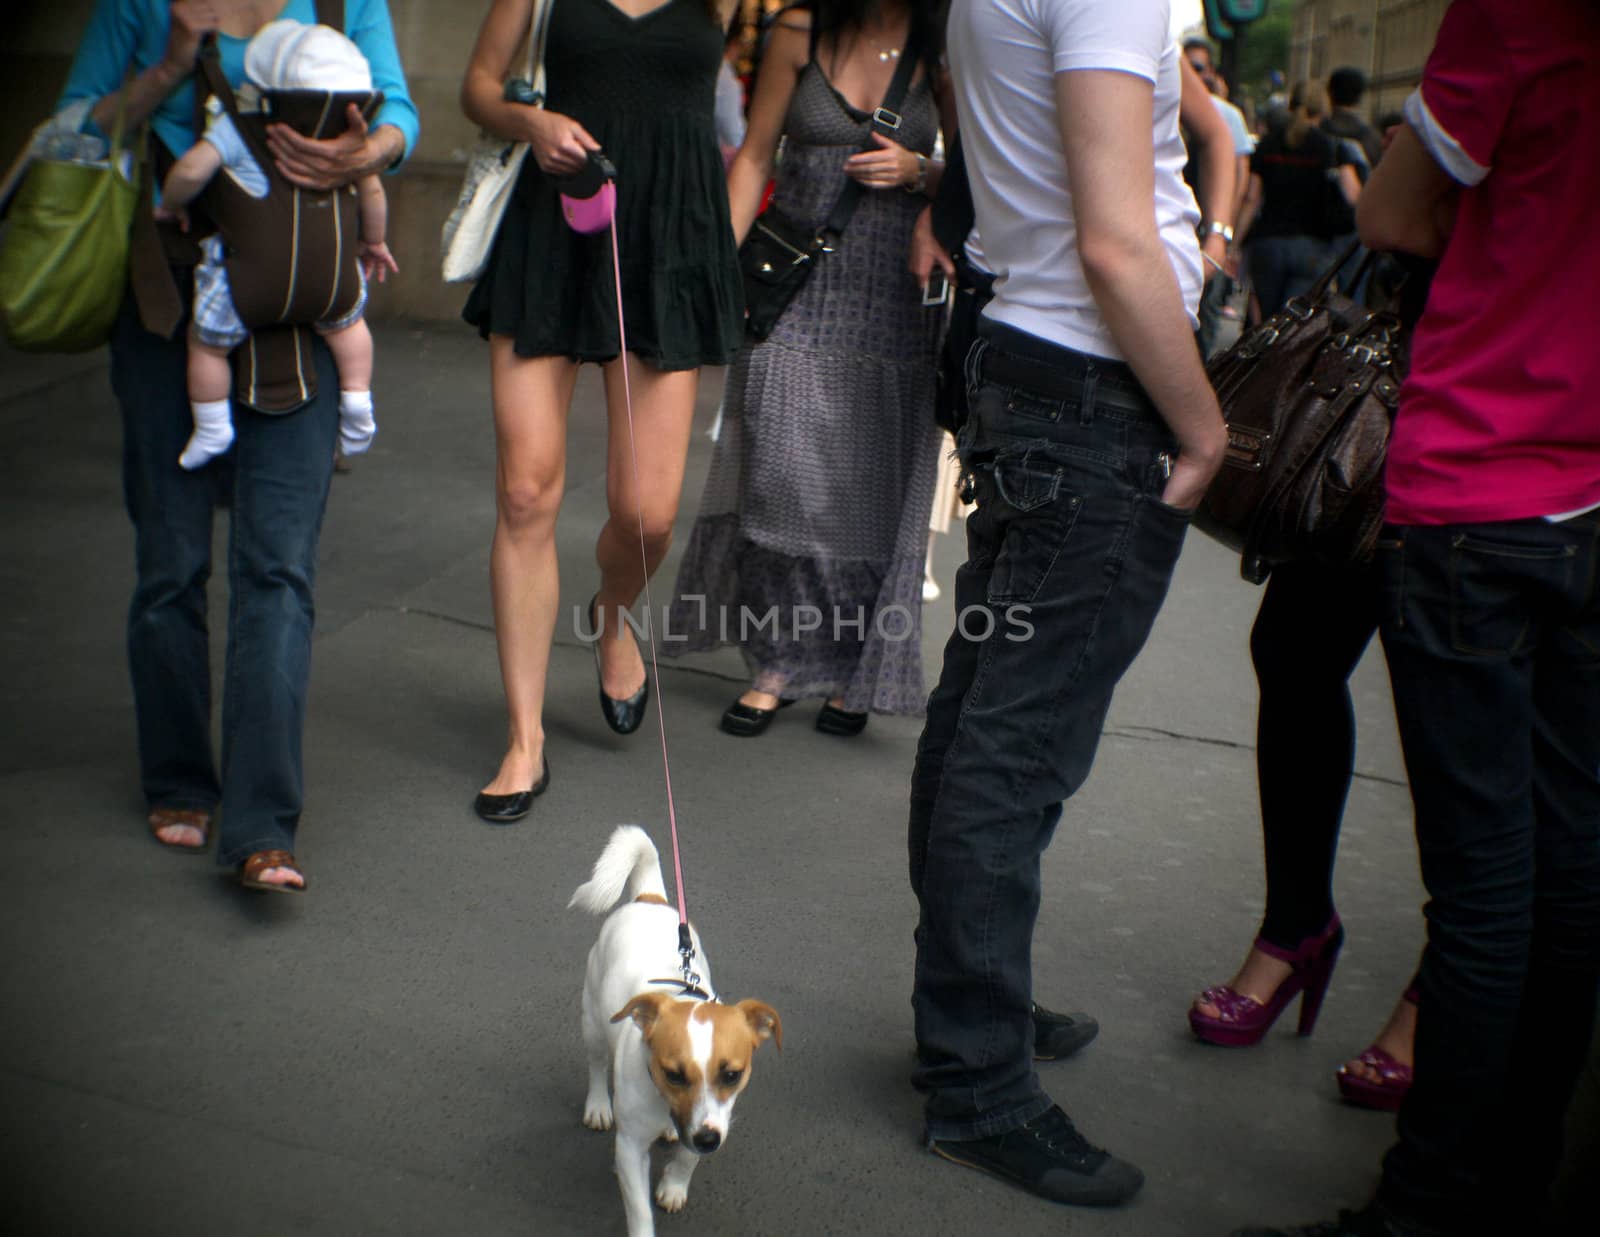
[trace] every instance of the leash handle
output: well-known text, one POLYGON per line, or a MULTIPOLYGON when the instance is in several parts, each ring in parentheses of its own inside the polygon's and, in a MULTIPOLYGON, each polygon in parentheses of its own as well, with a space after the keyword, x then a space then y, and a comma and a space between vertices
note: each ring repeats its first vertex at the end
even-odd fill
MULTIPOLYGON (((658 721, 673 857, 673 864, 679 916, 679 947, 686 979, 690 975, 693 952, 689 929, 680 851, 654 631, 650 577, 641 502, 636 512, 644 580, 644 590, 651 670, 658 721)), ((611 210, 610 227, 614 279, 618 314, 620 357, 629 435, 629 444, 636 498, 642 498, 629 377, 618 237, 615 210, 611 210)))

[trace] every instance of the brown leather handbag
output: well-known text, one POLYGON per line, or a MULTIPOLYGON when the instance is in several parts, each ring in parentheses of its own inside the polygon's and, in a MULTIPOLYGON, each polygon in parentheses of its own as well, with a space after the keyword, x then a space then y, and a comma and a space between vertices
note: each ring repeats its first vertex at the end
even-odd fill
MULTIPOLYGON (((1241 576, 1259 585, 1278 562, 1308 561, 1349 568, 1370 560, 1384 511, 1383 466, 1405 362, 1400 321, 1394 314, 1370 310, 1335 291, 1336 274, 1357 252, 1352 245, 1312 287, 1210 362, 1206 368, 1227 423, 1228 443, 1224 464, 1196 513, 1196 526, 1241 554, 1241 576)), ((1358 286, 1366 262, 1350 283, 1358 286)))

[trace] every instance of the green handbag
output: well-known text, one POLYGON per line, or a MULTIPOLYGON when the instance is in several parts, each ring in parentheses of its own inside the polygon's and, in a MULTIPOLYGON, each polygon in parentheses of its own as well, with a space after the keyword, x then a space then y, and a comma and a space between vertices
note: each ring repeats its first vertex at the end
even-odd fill
POLYGON ((131 226, 138 194, 135 161, 126 157, 124 115, 120 105, 106 158, 95 163, 39 157, 29 167, 11 204, 8 221, 0 241, 0 321, 11 344, 20 350, 39 352, 83 352, 105 343, 123 298, 127 279, 131 226))

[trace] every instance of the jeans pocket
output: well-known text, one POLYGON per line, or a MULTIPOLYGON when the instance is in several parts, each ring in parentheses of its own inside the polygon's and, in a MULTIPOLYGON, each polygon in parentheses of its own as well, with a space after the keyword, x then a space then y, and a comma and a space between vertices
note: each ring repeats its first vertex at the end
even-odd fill
POLYGON ((1063 492, 1064 467, 1046 459, 1031 459, 1025 456, 997 459, 992 467, 994 535, 997 543, 987 594, 990 604, 1033 602, 1065 544, 1081 505, 1081 498, 1063 492))
POLYGON ((1196 508, 1179 508, 1163 500, 1162 496, 1172 472, 1173 452, 1163 450, 1158 452, 1153 460, 1144 471, 1143 499, 1149 508, 1169 524, 1187 526, 1192 523, 1196 508))
POLYGON ((1563 592, 1567 587, 1574 557, 1571 547, 1521 541, 1510 530, 1504 535, 1458 533, 1450 539, 1450 636, 1453 650, 1470 655, 1503 656, 1521 651, 1532 623, 1530 592, 1536 589, 1563 592))

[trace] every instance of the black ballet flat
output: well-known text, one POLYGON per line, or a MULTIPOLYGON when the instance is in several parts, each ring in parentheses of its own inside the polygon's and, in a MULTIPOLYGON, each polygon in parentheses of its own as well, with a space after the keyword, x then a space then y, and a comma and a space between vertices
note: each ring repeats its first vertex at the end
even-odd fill
POLYGON ((794 704, 793 700, 781 699, 776 708, 762 709, 743 704, 737 699, 721 716, 720 727, 724 732, 741 737, 756 737, 765 731, 778 711, 794 704))
POLYGON ((544 793, 551 781, 547 756, 543 762, 542 776, 537 783, 525 791, 499 795, 480 792, 475 798, 474 807, 476 814, 486 822, 494 824, 507 824, 516 822, 529 814, 534 799, 544 793))
POLYGON ((621 700, 609 697, 604 689, 599 647, 601 635, 596 624, 595 603, 598 599, 597 593, 589 604, 589 620, 596 633, 592 646, 596 665, 601 711, 607 726, 618 734, 627 735, 636 731, 643 722, 649 697, 650 686, 648 674, 641 688, 631 697, 621 700))
POLYGON ((846 711, 826 703, 816 718, 815 728, 820 732, 827 734, 846 737, 858 735, 864 730, 870 715, 865 712, 857 713, 846 711))

